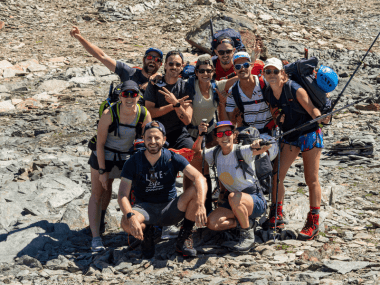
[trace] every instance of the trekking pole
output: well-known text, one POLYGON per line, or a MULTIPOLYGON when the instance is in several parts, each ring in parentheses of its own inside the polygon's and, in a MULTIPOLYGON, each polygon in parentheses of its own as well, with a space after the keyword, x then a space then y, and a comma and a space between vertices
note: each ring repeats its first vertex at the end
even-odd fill
MULTIPOLYGON (((275 208, 275 225, 273 233, 274 242, 276 242, 277 230, 277 220, 278 212, 277 214, 278 202, 278 194, 280 179, 279 180, 280 172, 280 166, 281 148, 281 140, 278 140, 278 144, 279 148, 278 155, 277 172, 277 176, 276 183, 277 181, 276 190, 276 195, 275 199, 276 203, 275 208)), ((281 123, 278 124, 278 130, 280 136, 281 134, 281 123)))
MULTIPOLYGON (((203 136, 202 141, 202 175, 204 175, 205 156, 205 152, 206 138, 207 132, 204 132, 200 135, 203 136)), ((202 119, 202 123, 208 124, 207 123, 207 119, 202 119)))
POLYGON ((321 119, 323 119, 329 116, 339 112, 347 108, 365 100, 371 99, 372 98, 371 96, 364 98, 363 98, 336 110, 320 116, 301 125, 302 126, 296 127, 294 128, 281 134, 281 133, 272 139, 276 140, 289 134, 293 132, 304 128, 316 122, 321 119))
POLYGON ((375 39, 372 43, 371 45, 364 56, 359 63, 354 72, 351 76, 350 78, 340 93, 337 98, 333 103, 330 109, 330 111, 332 111, 342 96, 345 90, 356 73, 359 68, 362 64, 364 60, 375 43, 379 37, 380 36, 380 32, 379 32, 375 39))

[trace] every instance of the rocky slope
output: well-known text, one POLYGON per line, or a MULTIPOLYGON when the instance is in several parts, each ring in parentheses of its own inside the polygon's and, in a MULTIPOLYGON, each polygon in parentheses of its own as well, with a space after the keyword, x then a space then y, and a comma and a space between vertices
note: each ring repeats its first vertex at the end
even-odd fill
MULTIPOLYGON (((107 216, 107 229, 104 239, 108 250, 100 255, 89 252, 91 238, 87 229, 87 205, 90 194, 90 180, 87 141, 95 133, 98 105, 106 96, 110 82, 119 79, 94 60, 68 33, 72 25, 78 25, 84 36, 102 48, 111 56, 139 66, 144 52, 148 46, 162 47, 164 52, 176 48, 184 52, 188 60, 193 60, 197 51, 185 39, 193 39, 206 48, 209 35, 206 20, 214 16, 216 29, 229 26, 240 27, 249 50, 257 36, 263 40, 266 50, 262 56, 275 56, 292 61, 303 56, 305 46, 309 49, 309 55, 316 55, 322 64, 333 67, 340 75, 340 83, 332 98, 337 96, 376 35, 380 18, 378 1, 284 1, 241 1, 229 0, 167 1, 163 0, 141 1, 20 1, 0 0, 0 214, 0 284, 85 284, 90 283, 113 284, 119 283, 132 284, 151 283, 168 284, 380 284, 380 238, 379 157, 376 151, 379 145, 380 61, 378 41, 347 89, 338 107, 368 95, 374 98, 334 116, 333 125, 325 128, 325 149, 321 158, 320 179, 323 188, 321 233, 315 241, 302 242, 293 239, 303 224, 308 210, 308 192, 304 182, 302 158, 296 159, 285 181, 287 189, 285 208, 288 223, 281 240, 274 243, 268 232, 258 227, 256 231, 257 246, 250 253, 238 255, 228 252, 224 246, 231 238, 228 234, 199 230, 196 235, 196 246, 200 253, 197 259, 184 259, 175 255, 172 240, 159 242, 155 257, 151 260, 142 260, 139 250, 133 246, 134 240, 121 232, 118 224, 120 213, 116 198, 118 182, 114 183, 112 199, 107 216)), ((178 179, 178 190, 182 182, 178 179)))

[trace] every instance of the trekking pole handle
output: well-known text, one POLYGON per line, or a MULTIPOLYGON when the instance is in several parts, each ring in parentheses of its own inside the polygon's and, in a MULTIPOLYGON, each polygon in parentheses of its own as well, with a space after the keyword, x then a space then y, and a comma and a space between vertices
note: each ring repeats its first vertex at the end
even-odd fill
MULTIPOLYGON (((204 136, 203 139, 204 140, 205 140, 205 136, 207 133, 208 132, 203 132, 203 134, 202 132, 200 136, 204 136)), ((207 119, 202 119, 202 123, 207 124, 207 119)))

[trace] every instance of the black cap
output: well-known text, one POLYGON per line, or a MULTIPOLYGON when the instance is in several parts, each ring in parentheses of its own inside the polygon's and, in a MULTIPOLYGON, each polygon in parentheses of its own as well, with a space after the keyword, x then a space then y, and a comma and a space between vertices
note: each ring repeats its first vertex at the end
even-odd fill
POLYGON ((121 84, 120 88, 120 92, 121 92, 128 90, 133 90, 137 92, 139 92, 139 85, 135 82, 131 80, 127 80, 129 81, 125 81, 121 84))
POLYGON ((173 55, 179 55, 181 57, 182 61, 183 62, 184 62, 184 58, 182 53, 180 51, 172 50, 173 51, 169 51, 166 55, 165 60, 166 62, 168 58, 173 55))
POLYGON ((165 137, 166 135, 166 133, 164 125, 161 122, 157 121, 152 121, 148 123, 145 126, 144 131, 144 135, 146 131, 153 128, 159 129, 163 134, 165 137), (152 125, 154 123, 158 124, 158 126, 152 125))
POLYGON ((215 50, 218 46, 218 45, 222 43, 226 43, 231 44, 234 48, 234 41, 229 36, 225 35, 222 35, 217 38, 214 38, 212 42, 212 48, 215 50))

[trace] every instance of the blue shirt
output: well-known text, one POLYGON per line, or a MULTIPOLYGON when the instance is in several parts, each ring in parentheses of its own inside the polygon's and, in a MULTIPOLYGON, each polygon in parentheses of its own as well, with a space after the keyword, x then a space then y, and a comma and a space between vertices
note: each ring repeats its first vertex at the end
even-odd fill
POLYGON ((121 177, 124 177, 130 180, 135 180, 136 187, 132 186, 133 188, 136 199, 142 202, 157 203, 163 203, 168 202, 177 197, 177 192, 175 186, 176 177, 178 172, 183 170, 189 163, 184 157, 180 155, 163 148, 162 147, 162 152, 160 157, 153 167, 144 154, 145 148, 137 152, 126 161, 123 167, 121 177), (151 175, 155 176, 156 180, 155 182, 151 182, 151 175))

